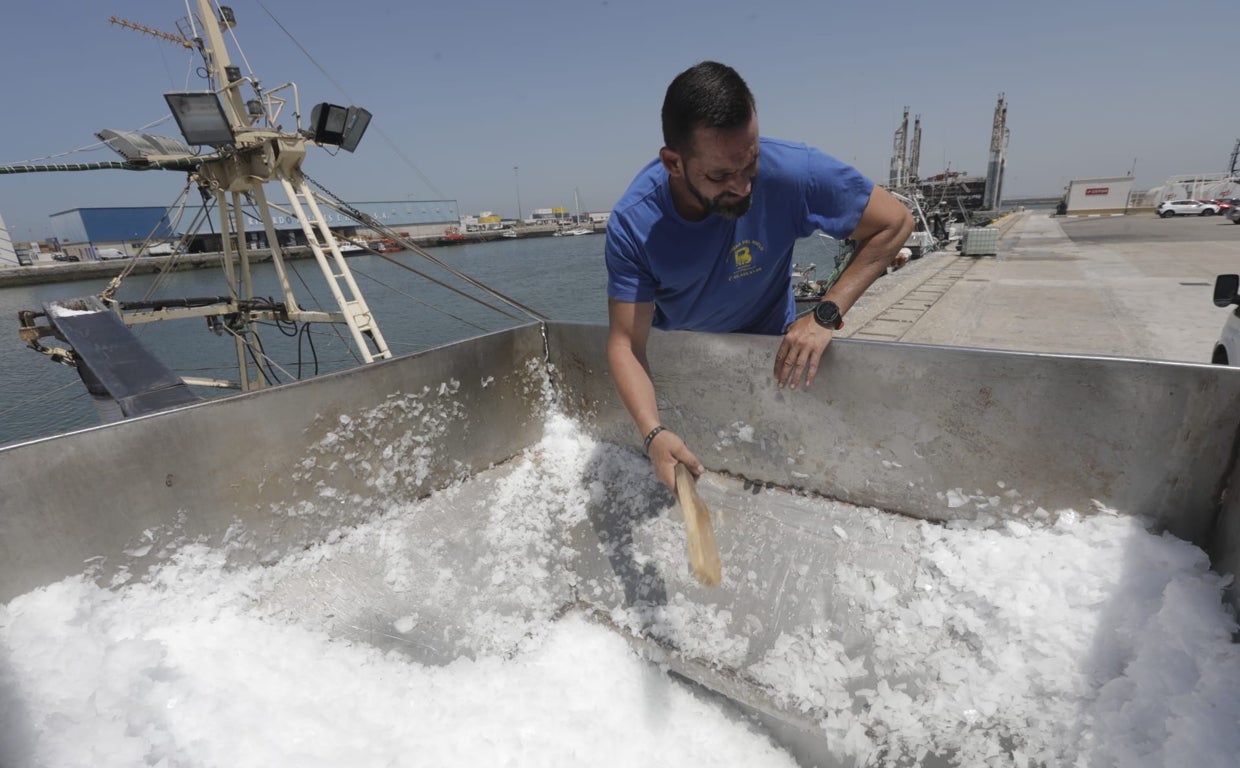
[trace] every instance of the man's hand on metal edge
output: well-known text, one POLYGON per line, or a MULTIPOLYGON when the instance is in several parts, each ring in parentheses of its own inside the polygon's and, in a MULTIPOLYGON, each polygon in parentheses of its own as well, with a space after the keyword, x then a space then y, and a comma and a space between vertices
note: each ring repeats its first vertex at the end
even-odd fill
POLYGON ((814 381, 823 353, 833 337, 833 331, 820 325, 811 315, 805 315, 795 321, 789 326, 777 351, 774 362, 774 374, 780 388, 789 387, 796 390, 799 382, 804 381, 804 385, 807 389, 814 381))

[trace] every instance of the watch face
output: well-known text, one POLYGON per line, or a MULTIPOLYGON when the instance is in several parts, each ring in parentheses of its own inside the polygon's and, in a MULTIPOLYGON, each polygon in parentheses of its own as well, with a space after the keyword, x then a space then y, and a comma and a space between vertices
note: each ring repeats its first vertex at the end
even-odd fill
POLYGON ((814 310, 814 315, 817 322, 822 326, 834 329, 838 329, 840 325, 840 315, 838 307, 834 302, 825 301, 819 303, 814 310))

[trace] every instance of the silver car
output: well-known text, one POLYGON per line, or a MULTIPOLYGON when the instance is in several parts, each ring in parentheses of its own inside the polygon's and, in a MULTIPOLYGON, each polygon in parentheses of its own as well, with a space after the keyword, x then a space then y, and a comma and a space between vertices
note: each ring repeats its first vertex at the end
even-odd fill
POLYGON ((1223 365, 1240 365, 1240 305, 1240 295, 1240 275, 1225 274, 1217 276, 1214 290, 1213 301, 1216 306, 1228 308, 1229 312, 1219 339, 1214 348, 1211 363, 1223 365))
POLYGON ((1207 216, 1219 214, 1220 208, 1216 203, 1187 199, 1165 201, 1159 204, 1156 211, 1160 217, 1165 218, 1181 215, 1190 215, 1207 216))

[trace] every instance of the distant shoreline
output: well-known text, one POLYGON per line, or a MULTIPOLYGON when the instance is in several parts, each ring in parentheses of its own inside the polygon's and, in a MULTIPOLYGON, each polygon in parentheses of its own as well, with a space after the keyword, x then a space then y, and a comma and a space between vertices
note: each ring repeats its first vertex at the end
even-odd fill
MULTIPOLYGON (((110 278, 119 274, 133 262, 132 274, 145 274, 219 267, 222 254, 217 252, 156 256, 146 256, 135 259, 118 259, 103 261, 41 263, 29 266, 14 266, 0 268, 0 288, 106 278, 110 278)), ((308 246, 285 248, 283 252, 286 259, 303 259, 311 256, 308 246)), ((271 261, 270 249, 249 250, 250 260, 255 263, 271 261)))
MULTIPOLYGON (((0 288, 110 278, 119 274, 132 264, 132 274, 146 274, 182 271, 220 267, 222 256, 221 252, 207 252, 82 262, 41 262, 28 266, 0 266, 0 288)), ((462 239, 457 244, 470 244, 502 240, 499 231, 462 233, 462 239)), ((300 260, 314 257, 307 245, 284 247, 281 252, 286 260, 300 260)), ((530 227, 521 229, 518 239, 553 236, 555 227, 530 227)), ((271 261, 271 250, 267 248, 247 250, 252 264, 271 261)), ((420 247, 451 247, 455 244, 440 243, 438 238, 409 238, 420 247)), ((398 255, 405 251, 391 252, 398 255)))

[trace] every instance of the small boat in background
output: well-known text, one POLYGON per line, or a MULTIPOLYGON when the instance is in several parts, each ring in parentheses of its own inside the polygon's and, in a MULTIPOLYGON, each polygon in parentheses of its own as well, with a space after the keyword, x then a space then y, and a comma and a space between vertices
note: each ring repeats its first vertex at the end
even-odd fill
POLYGON ((566 229, 562 228, 555 232, 554 236, 558 237, 563 236, 577 236, 594 234, 594 230, 592 226, 587 226, 581 225, 582 217, 579 195, 575 188, 574 194, 576 205, 576 217, 572 220, 577 223, 577 226, 566 229))
POLYGON ((348 256, 362 253, 366 250, 363 246, 351 239, 347 238, 337 238, 337 245, 342 255, 348 256))
POLYGON ((820 301, 829 286, 829 280, 816 280, 812 278, 817 265, 811 262, 807 267, 803 268, 794 263, 790 277, 794 300, 799 303, 807 303, 820 301))
POLYGON ((370 246, 380 253, 390 253, 404 250, 404 247, 394 239, 388 238, 375 241, 370 246))

